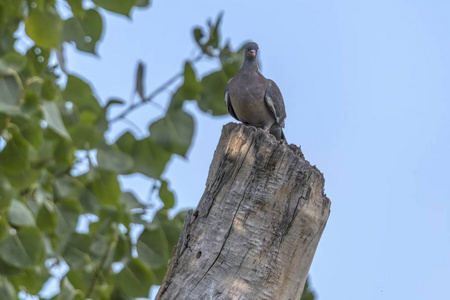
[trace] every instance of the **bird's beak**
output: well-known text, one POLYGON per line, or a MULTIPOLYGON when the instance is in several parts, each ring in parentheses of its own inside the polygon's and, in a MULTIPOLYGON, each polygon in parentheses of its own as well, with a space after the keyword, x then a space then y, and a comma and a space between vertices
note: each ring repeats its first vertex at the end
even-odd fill
POLYGON ((256 52, 257 54, 256 50, 250 50, 250 53, 252 57, 256 57, 256 52))

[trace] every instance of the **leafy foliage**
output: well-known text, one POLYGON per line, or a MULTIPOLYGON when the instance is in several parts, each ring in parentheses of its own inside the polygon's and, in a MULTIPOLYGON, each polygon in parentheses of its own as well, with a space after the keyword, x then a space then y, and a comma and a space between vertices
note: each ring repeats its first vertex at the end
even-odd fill
POLYGON ((215 21, 208 21, 206 28, 196 27, 193 32, 199 51, 199 56, 184 62, 184 69, 150 94, 145 90, 145 64, 138 63, 135 90, 141 100, 126 107, 124 100, 112 99, 101 107, 88 82, 77 76, 66 73, 64 65, 64 47, 71 43, 80 51, 95 54, 104 29, 100 9, 127 16, 137 7, 147 7, 151 2, 147 0, 94 0, 88 5, 82 0, 53 1, 1 0, 0 5, 0 148, 0 299, 17 299, 19 291, 30 295, 38 295, 57 267, 66 266, 69 270, 60 279, 60 291, 51 299, 129 299, 147 296, 151 284, 161 284, 172 252, 182 228, 185 211, 171 218, 168 212, 175 205, 175 196, 170 187, 170 182, 162 176, 172 155, 185 156, 191 144, 195 125, 193 116, 182 108, 185 100, 197 101, 199 108, 214 115, 226 114, 222 91, 242 63, 242 53, 234 52, 220 42, 219 29, 222 15, 215 21), (131 111, 152 102, 156 95, 175 84, 180 85, 170 99, 164 116, 149 125, 151 135, 138 139, 129 132, 121 134, 114 143, 106 142, 105 133, 113 123, 123 121, 131 111), (119 175, 141 173, 151 180, 163 205, 149 222, 147 214, 150 204, 123 190, 119 183, 119 175), (220 62, 221 68, 199 79, 194 64, 206 56, 220 62), (19 28, 24 28, 26 35, 35 43, 28 49, 15 49, 19 28), (112 117, 109 110, 113 105, 124 108, 120 114, 112 117), (66 11, 63 18, 58 5, 62 5, 66 11), (143 230, 139 237, 134 229, 138 226, 143 230), (87 170, 80 172, 80 164, 88 165, 87 170), (57 64, 51 57, 58 57, 57 64))
POLYGON ((311 289, 309 285, 309 279, 307 279, 307 281, 305 283, 304 289, 300 300, 314 300, 315 298, 315 294, 311 289))

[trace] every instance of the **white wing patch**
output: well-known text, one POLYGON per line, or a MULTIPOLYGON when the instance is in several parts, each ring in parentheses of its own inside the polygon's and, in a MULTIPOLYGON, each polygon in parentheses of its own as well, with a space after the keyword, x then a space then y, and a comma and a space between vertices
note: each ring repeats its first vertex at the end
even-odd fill
POLYGON ((227 90, 224 97, 225 104, 228 106, 229 104, 229 94, 227 90))
POLYGON ((273 99, 269 96, 268 97, 267 92, 265 96, 265 101, 267 106, 269 109, 271 113, 274 117, 275 118, 277 123, 280 124, 280 121, 277 113, 275 107, 273 99))

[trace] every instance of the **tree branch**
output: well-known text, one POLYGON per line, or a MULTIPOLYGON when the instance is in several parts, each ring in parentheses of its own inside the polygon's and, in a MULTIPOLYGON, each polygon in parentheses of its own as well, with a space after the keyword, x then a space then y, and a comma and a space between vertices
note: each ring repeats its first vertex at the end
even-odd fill
MULTIPOLYGON (((157 88, 144 99, 141 101, 136 103, 132 103, 128 108, 118 115, 108 120, 112 123, 125 118, 128 114, 138 108, 154 99, 156 96, 167 89, 174 83, 184 75, 184 74, 183 70, 170 78, 160 86, 157 88)), ((193 64, 197 62, 203 58, 205 54, 201 53, 189 62, 193 64)))

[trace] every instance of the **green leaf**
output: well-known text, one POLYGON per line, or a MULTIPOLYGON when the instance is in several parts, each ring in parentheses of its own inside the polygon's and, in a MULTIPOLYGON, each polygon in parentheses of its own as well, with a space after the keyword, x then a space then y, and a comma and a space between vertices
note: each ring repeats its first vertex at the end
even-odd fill
POLYGON ((135 5, 136 1, 137 0, 93 0, 94 3, 99 6, 105 9, 122 15, 129 16, 130 9, 135 5))
POLYGON ((11 299, 9 300, 17 299, 16 292, 12 284, 8 281, 6 277, 2 276, 0 276, 0 299, 11 299))
POLYGON ((181 110, 169 110, 165 116, 152 124, 150 127, 151 138, 166 151, 175 153, 180 155, 185 156, 192 140, 194 129, 194 121, 191 115, 181 110))
POLYGON ((17 230, 17 233, 10 236, 0 243, 0 258, 7 262, 11 265, 20 268, 32 267, 43 262, 44 254, 44 247, 41 235, 39 231, 36 227, 24 227, 17 230))
POLYGON ((185 99, 193 100, 195 99, 199 99, 201 86, 200 82, 197 80, 195 72, 190 62, 186 62, 185 64, 184 75, 184 82, 183 84, 180 88, 180 96, 185 99))
POLYGON ((222 65, 222 68, 226 75, 228 79, 230 79, 235 76, 238 71, 242 65, 244 60, 244 57, 245 45, 244 45, 236 52, 231 51, 227 45, 221 52, 219 57, 222 65))
POLYGON ((25 21, 25 31, 28 36, 35 41, 38 46, 45 48, 58 48, 60 41, 60 37, 63 27, 63 23, 58 13, 52 8, 46 9, 48 10, 32 9, 28 17, 25 21))
POLYGON ((121 192, 119 184, 117 178, 117 174, 109 171, 99 170, 98 176, 89 184, 89 188, 92 192, 99 200, 103 205, 117 205, 121 196, 121 192))
POLYGON ((61 282, 60 288, 60 292, 56 299, 59 300, 82 300, 86 299, 83 293, 79 290, 75 289, 66 276, 61 282))
POLYGON ((129 297, 148 297, 150 287, 153 283, 154 279, 154 275, 152 273, 145 265, 141 260, 135 258, 132 259, 125 265, 123 270, 115 276, 115 285, 121 290, 129 297))
POLYGON ((199 102, 198 102, 200 109, 213 115, 223 115, 228 113, 226 106, 224 103, 224 93, 228 80, 226 74, 221 69, 220 71, 214 72, 204 77, 201 81, 202 85, 201 98, 199 102))
POLYGON ((300 300, 314 300, 315 298, 315 293, 310 289, 309 284, 309 278, 308 278, 305 283, 304 289, 300 300))
POLYGON ((126 173, 130 171, 134 164, 132 157, 126 154, 109 149, 106 150, 102 149, 98 149, 97 154, 97 159, 99 168, 106 170, 112 171, 121 174, 126 173))
POLYGON ((69 199, 74 200, 78 200, 80 193, 83 188, 83 183, 78 179, 68 176, 57 178, 54 181, 54 190, 55 200, 60 201, 68 200, 69 199))
POLYGON ((140 7, 146 7, 150 5, 150 0, 136 0, 135 6, 140 7))
POLYGON ((0 216, 0 241, 1 241, 7 237, 8 231, 10 228, 9 224, 8 223, 6 218, 1 215, 0 216))
POLYGON ((11 201, 14 196, 15 198, 15 196, 17 192, 11 185, 8 179, 4 176, 0 175, 0 211, 4 210, 6 207, 10 206, 11 201))
POLYGON ((95 54, 96 53, 95 49, 97 43, 101 37, 103 28, 102 19, 99 13, 95 9, 91 9, 84 12, 83 15, 76 15, 64 21, 63 38, 66 41, 71 41, 75 42, 76 47, 78 50, 95 54))
POLYGON ((63 203, 56 203, 56 210, 58 221, 57 229, 58 243, 58 247, 57 251, 63 251, 72 234, 75 230, 81 210, 79 203, 73 201, 73 202, 66 201, 63 203))
POLYGON ((93 241, 93 237, 89 235, 85 234, 73 233, 70 238, 62 254, 63 257, 66 262, 71 268, 78 269, 82 268, 84 265, 90 261, 89 250, 93 241))
POLYGON ((126 132, 115 142, 121 151, 133 157, 134 165, 130 172, 138 172, 143 174, 152 178, 159 178, 164 170, 167 163, 172 155, 155 143, 151 138, 147 138, 137 141, 131 133, 126 132))
POLYGON ((168 255, 171 256, 173 249, 177 243, 183 226, 185 216, 184 215, 188 212, 184 211, 180 212, 177 216, 170 220, 168 216, 168 211, 165 209, 160 209, 155 215, 152 221, 152 223, 156 224, 161 227, 164 232, 166 238, 168 242, 168 255))
POLYGON ((24 56, 16 52, 9 52, 0 58, 0 72, 8 72, 11 70, 15 71, 17 73, 21 71, 26 67, 27 63, 27 58, 24 56))
POLYGON ((57 216, 55 211, 54 204, 48 201, 45 201, 39 210, 36 219, 37 226, 44 232, 53 232, 55 229, 57 225, 57 216))
POLYGON ((49 58, 50 56, 50 52, 48 49, 44 49, 36 46, 33 46, 27 51, 26 56, 28 60, 28 68, 30 71, 31 75, 40 75, 46 70, 48 63, 49 58))
POLYGON ((10 277, 10 281, 16 286, 19 286, 29 294, 37 294, 41 290, 43 285, 50 278, 50 274, 45 266, 41 265, 26 269, 19 274, 10 277))
POLYGON ((136 76, 136 85, 135 89, 138 93, 142 101, 146 100, 145 99, 144 84, 145 67, 144 63, 140 62, 139 62, 137 71, 136 76))
POLYGON ((122 105, 126 102, 124 100, 115 98, 112 98, 111 100, 110 98, 105 106, 105 108, 106 110, 109 106, 114 105, 122 105))
POLYGON ((136 246, 138 254, 140 259, 148 265, 151 269, 158 268, 162 266, 167 265, 169 258, 169 254, 167 240, 162 229, 158 226, 147 226, 144 230, 140 236, 136 246))
POLYGON ((9 264, 0 258, 0 275, 11 276, 16 275, 22 273, 23 270, 20 268, 15 267, 9 264))
POLYGON ((117 244, 114 250, 114 254, 113 261, 120 261, 124 259, 124 257, 130 257, 131 255, 131 242, 129 236, 128 237, 122 234, 119 234, 119 238, 118 239, 117 244))
MULTIPOLYGON (((27 144, 25 140, 21 135, 17 128, 18 127, 10 127, 9 130, 12 136, 11 138, 7 143, 4 149, 0 153, 0 169, 9 173, 19 174, 22 170, 26 170, 30 168, 28 159, 29 155, 29 149, 27 144)), ((11 183, 12 185, 11 179, 9 177, 11 183)))
POLYGON ((95 273, 91 270, 95 267, 91 264, 87 264, 84 268, 77 270, 73 269, 70 269, 66 276, 74 287, 74 288, 86 293, 92 283, 94 274, 95 273))
POLYGON ((172 191, 168 189, 168 185, 167 181, 163 180, 161 180, 161 186, 159 190, 159 197, 164 204, 164 208, 167 209, 173 208, 173 207, 175 203, 175 197, 172 191))
POLYGON ((67 83, 62 95, 64 100, 72 102, 80 111, 86 110, 98 115, 101 113, 102 109, 95 97, 93 96, 91 87, 85 82, 81 79, 73 75, 69 75, 67 79, 67 83))
POLYGON ((212 47, 217 48, 219 47, 220 38, 219 33, 219 29, 223 16, 223 12, 220 12, 217 18, 216 22, 210 29, 210 39, 209 43, 212 47))
POLYGON ((57 106, 54 102, 43 101, 43 105, 42 105, 45 115, 45 119, 48 124, 48 126, 61 136, 70 140, 71 139, 69 134, 62 120, 60 112, 57 106))
MULTIPOLYGON (((39 150, 39 146, 40 146, 44 138, 44 134, 43 130, 39 124, 40 118, 32 117, 34 118, 30 120, 24 119, 20 119, 16 120, 16 124, 20 127, 20 131, 22 135, 27 141, 29 143, 33 146, 35 150, 39 150)), ((43 164, 38 164, 39 168, 43 164)))
POLYGON ((42 85, 41 92, 41 98, 44 100, 51 101, 55 101, 57 96, 57 94, 59 91, 57 86, 52 78, 46 77, 42 85))
POLYGON ((132 192, 124 192, 123 191, 121 200, 126 206, 126 208, 128 211, 136 208, 143 208, 143 205, 140 203, 132 192))
MULTIPOLYGON (((12 105, 2 102, 0 102, 0 113, 3 113, 9 116, 17 116, 27 118, 28 116, 23 113, 19 108, 18 106, 12 105)), ((0 78, 0 86, 1 84, 2 78, 1 80, 0 78)))
POLYGON ((83 8, 82 3, 83 0, 67 0, 67 1, 71 8, 72 12, 75 16, 83 16, 85 12, 83 8))
POLYGON ((7 75, 0 75, 0 94, 1 100, 0 102, 5 105, 9 104, 10 105, 17 105, 20 97, 21 92, 21 88, 18 83, 16 77, 7 75))
POLYGON ((9 209, 8 218, 9 223, 13 225, 18 227, 25 226, 31 226, 35 225, 35 220, 33 215, 31 211, 23 203, 19 201, 14 199, 13 201, 12 199, 11 205, 9 209))
POLYGON ((154 273, 155 279, 154 285, 161 285, 164 279, 164 277, 167 271, 167 265, 165 265, 155 269, 152 269, 153 273, 154 273))

